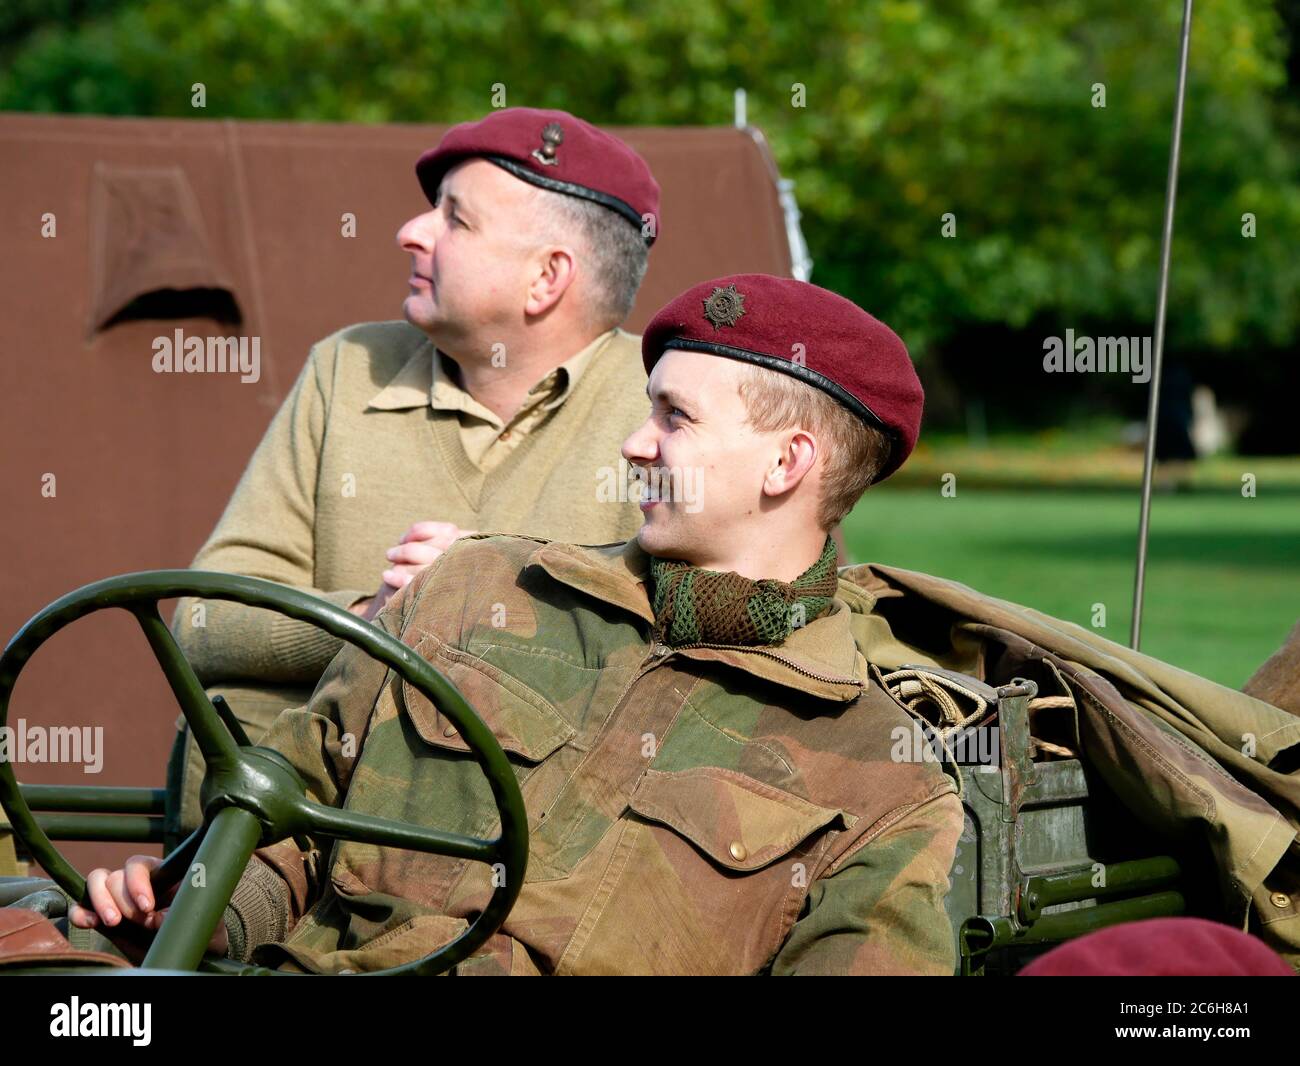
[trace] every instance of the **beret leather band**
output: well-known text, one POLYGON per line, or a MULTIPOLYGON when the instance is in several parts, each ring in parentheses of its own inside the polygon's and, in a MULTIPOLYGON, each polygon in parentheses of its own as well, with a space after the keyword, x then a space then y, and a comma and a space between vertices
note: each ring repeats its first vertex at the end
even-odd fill
POLYGON ((675 349, 745 361, 791 377, 826 394, 869 427, 883 433, 892 446, 875 482, 886 479, 904 463, 918 441, 925 394, 903 340, 890 328, 850 300, 824 288, 793 278, 751 273, 730 275, 692 285, 659 309, 643 330, 642 363, 648 375, 666 350, 675 349))
POLYGON ((431 204, 436 204, 441 181, 449 169, 469 159, 483 159, 521 181, 556 194, 575 197, 608 209, 635 227, 644 246, 651 246, 662 229, 659 186, 644 158, 622 139, 564 110, 516 107, 493 110, 481 119, 462 123, 447 129, 435 147, 421 154, 414 167, 420 184, 431 204), (644 225, 647 219, 654 219, 654 226, 644 225))
MULTIPOLYGON (((511 159, 498 155, 490 154, 483 157, 520 179, 545 189, 589 200, 616 212, 633 224, 639 230, 643 230, 643 218, 631 205, 616 197, 588 187, 541 175, 511 159)), ((642 232, 648 246, 654 243, 654 235, 642 232)))
POLYGON ((827 393, 865 422, 883 432, 892 439, 897 439, 898 434, 859 399, 834 381, 804 365, 740 347, 684 337, 671 337, 663 343, 663 350, 674 349, 704 352, 749 362, 796 378, 827 393))

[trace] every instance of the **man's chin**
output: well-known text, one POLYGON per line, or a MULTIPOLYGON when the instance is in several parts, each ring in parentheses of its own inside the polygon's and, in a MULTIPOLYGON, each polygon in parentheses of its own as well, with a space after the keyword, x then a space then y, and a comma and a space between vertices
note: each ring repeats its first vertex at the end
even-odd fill
POLYGON ((686 545, 682 543, 659 523, 653 522, 647 516, 637 534, 638 545, 648 554, 665 558, 684 558, 683 552, 687 550, 686 545))
POLYGON ((437 328, 440 321, 436 309, 430 306, 426 298, 412 294, 405 299, 402 306, 403 315, 408 323, 427 333, 437 328))

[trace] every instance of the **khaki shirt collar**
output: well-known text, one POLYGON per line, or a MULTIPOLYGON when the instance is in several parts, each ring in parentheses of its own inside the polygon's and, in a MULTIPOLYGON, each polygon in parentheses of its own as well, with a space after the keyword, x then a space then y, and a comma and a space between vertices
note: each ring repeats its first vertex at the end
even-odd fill
MULTIPOLYGON (((674 648, 674 652, 691 658, 722 662, 771 681, 827 699, 846 702, 860 695, 868 676, 866 662, 857 647, 850 624, 851 605, 837 596, 830 612, 795 630, 782 644, 766 647, 696 645, 674 648)), ((551 542, 543 544, 529 557, 529 565, 539 565, 554 579, 603 601, 630 611, 651 625, 655 621, 647 586, 651 560, 634 537, 626 542, 611 545, 587 546, 551 542)))
MULTIPOLYGON (((425 341, 388 383, 369 403, 370 408, 382 410, 401 410, 429 406, 433 409, 464 412, 498 425, 503 424, 497 415, 476 400, 457 383, 447 356, 434 347, 431 341, 425 341)), ((529 396, 554 392, 541 406, 546 410, 553 410, 566 400, 593 360, 621 330, 616 327, 602 334, 555 369, 529 390, 529 396)))

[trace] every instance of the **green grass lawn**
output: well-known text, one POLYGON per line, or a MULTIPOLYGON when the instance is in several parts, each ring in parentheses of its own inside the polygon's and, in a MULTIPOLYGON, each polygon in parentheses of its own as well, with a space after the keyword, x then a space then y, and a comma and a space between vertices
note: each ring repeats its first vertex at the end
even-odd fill
MULTIPOLYGON (((1090 627, 1094 603, 1105 603, 1107 625, 1098 633, 1127 646, 1131 618, 1139 496, 1134 490, 992 489, 959 484, 956 497, 943 498, 936 488, 882 486, 868 492, 843 525, 853 562, 882 562, 955 579, 985 593, 1029 605, 1054 616, 1090 627)), ((1247 499, 1230 490, 1153 497, 1141 651, 1237 689, 1282 642, 1300 615, 1300 495, 1288 490, 1247 499)))

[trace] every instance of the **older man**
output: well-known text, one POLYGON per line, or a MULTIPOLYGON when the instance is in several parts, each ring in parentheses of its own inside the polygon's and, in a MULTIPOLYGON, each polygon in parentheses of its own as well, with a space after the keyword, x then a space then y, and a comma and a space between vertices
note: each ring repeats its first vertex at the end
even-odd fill
MULTIPOLYGON (((392 594, 468 529, 515 532, 584 543, 612 542, 633 535, 640 520, 629 493, 605 491, 626 434, 645 417, 646 400, 638 386, 639 344, 619 327, 632 307, 659 224, 659 188, 645 162, 624 142, 565 112, 513 107, 453 128, 416 163, 418 179, 433 208, 406 222, 396 237, 412 259, 403 321, 351 325, 318 343, 255 453, 216 528, 194 559, 193 567, 251 575, 302 588, 371 619, 392 594)), ((213 695, 224 695, 255 740, 281 709, 303 704, 341 642, 303 623, 237 603, 184 600, 173 619, 176 637, 213 695)), ((182 722, 168 783, 183 793, 180 828, 197 826, 202 759, 182 722)))
MULTIPOLYGON (((951 974, 956 954, 944 902, 963 817, 954 781, 936 763, 892 758, 893 732, 912 723, 857 648, 828 533, 869 485, 897 470, 916 442, 922 392, 902 342, 885 326, 843 298, 803 282, 740 274, 690 289, 657 314, 642 342, 652 412, 621 450, 657 491, 642 502, 644 526, 625 544, 588 547, 524 537, 479 535, 460 541, 391 601, 376 621, 450 675, 513 758, 528 814, 530 849, 525 884, 502 929, 456 973, 951 974), (677 494, 688 474, 703 494, 677 494)), ((348 843, 325 855, 284 841, 255 853, 213 947, 282 968, 322 972, 372 970, 421 957, 457 936, 491 899, 493 870, 454 858, 348 843)), ((495 818, 489 788, 465 743, 434 704, 350 646, 335 658, 308 706, 281 714, 265 739, 294 763, 316 800, 473 836, 491 835, 495 818)), ((158 922, 147 871, 159 860, 136 856, 121 871, 94 870, 87 880, 92 911, 74 908, 73 923, 158 922)))

